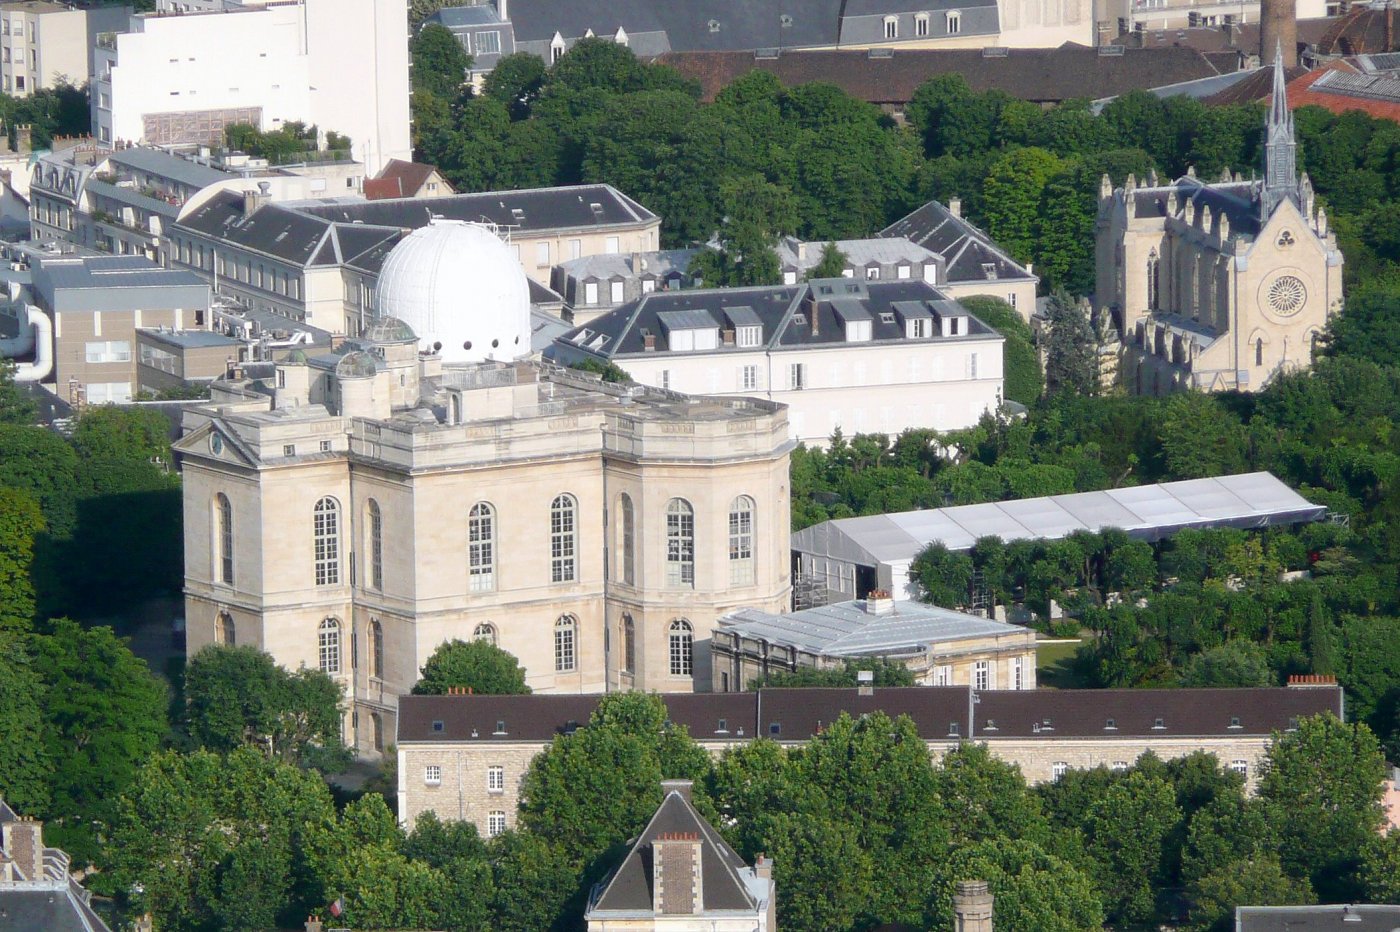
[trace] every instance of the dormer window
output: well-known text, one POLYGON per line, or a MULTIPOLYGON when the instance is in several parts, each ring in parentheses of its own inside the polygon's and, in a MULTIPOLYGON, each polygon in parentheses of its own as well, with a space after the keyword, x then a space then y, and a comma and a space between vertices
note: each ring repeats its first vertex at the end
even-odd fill
POLYGON ((961 33, 961 13, 958 11, 949 11, 946 16, 946 34, 953 35, 961 33))
POLYGON ((1114 718, 1106 718, 1105 730, 1117 730, 1116 722, 1114 718))
POLYGON ((884 37, 887 39, 894 39, 898 37, 898 16, 887 16, 884 20, 884 37))
POLYGON ((1237 716, 1231 716, 1230 721, 1229 728, 1233 730, 1237 730, 1242 728, 1241 719, 1237 716))
POLYGON ((506 734, 506 724, 504 720, 499 720, 496 722, 494 734, 498 735, 502 735, 506 734))
POLYGON ((916 37, 927 37, 929 34, 929 15, 926 13, 920 13, 915 16, 915 33, 916 37))
POLYGON ((997 731, 998 727, 994 719, 987 719, 984 727, 984 731, 997 731))
POLYGON ((1152 725, 1153 730, 1164 730, 1166 726, 1163 717, 1155 717, 1153 727, 1152 725))
POLYGON ((908 321, 906 327, 906 334, 909 339, 922 339, 931 337, 933 334, 932 320, 929 318, 916 318, 908 321))
POLYGON ((762 339, 762 326, 744 326, 736 329, 736 343, 738 347, 747 348, 757 347, 761 345, 762 339))
POLYGON ((721 733, 728 734, 727 719, 719 719, 717 724, 716 733, 721 733))
POLYGON ((511 212, 513 220, 517 223, 523 222, 525 218, 524 210, 519 208, 513 208, 511 212))
POLYGON ((702 310, 660 312, 658 318, 667 336, 668 348, 674 352, 715 350, 719 344, 719 326, 707 311, 702 310))
POLYGON ((949 723, 948 730, 948 737, 960 737, 960 724, 955 721, 949 723))
POLYGON ((879 280, 881 276, 881 271, 879 265, 870 265, 865 270, 865 276, 867 280, 879 280))
POLYGON ((996 280, 998 277, 998 269, 996 263, 982 263, 981 267, 985 277, 988 280, 996 280))

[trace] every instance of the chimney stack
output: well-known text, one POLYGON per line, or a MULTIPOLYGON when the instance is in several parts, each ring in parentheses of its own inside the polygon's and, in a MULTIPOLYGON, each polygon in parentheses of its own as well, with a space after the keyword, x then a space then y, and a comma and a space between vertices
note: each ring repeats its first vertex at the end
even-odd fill
POLYGON ((26 880, 39 881, 45 878, 43 861, 42 823, 26 817, 3 824, 3 845, 0 845, 26 880))
POLYGON ((950 214, 957 218, 961 218, 961 199, 957 196, 953 196, 949 198, 947 207, 950 214))
POLYGON ((1272 65, 1281 51, 1283 67, 1289 68, 1298 66, 1297 12, 1295 0, 1262 0, 1260 18, 1260 60, 1262 65, 1272 65))
POLYGON ((972 881, 959 881, 953 901, 955 921, 954 932, 993 932, 993 898, 985 881, 974 880, 972 881))
POLYGON ((694 916, 704 911, 704 895, 702 867, 702 849, 700 835, 690 832, 662 832, 652 841, 653 907, 657 913, 668 916, 694 916))
POLYGON ((32 124, 18 124, 16 127, 16 152, 22 154, 26 154, 30 152, 32 148, 32 124))
POLYGON ((322 932, 323 928, 323 924, 318 916, 309 916, 304 925, 304 932, 322 932))
POLYGON ((873 679, 873 671, 866 670, 862 670, 857 673, 858 688, 858 696, 866 697, 870 697, 874 695, 873 679))
POLYGON ((661 783, 663 798, 673 792, 677 793, 688 803, 693 803, 693 781, 686 779, 663 779, 661 783))

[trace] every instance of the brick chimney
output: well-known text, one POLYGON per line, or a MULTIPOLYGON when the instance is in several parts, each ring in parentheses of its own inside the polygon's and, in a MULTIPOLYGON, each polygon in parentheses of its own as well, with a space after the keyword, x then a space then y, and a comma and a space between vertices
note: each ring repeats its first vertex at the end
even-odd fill
POLYGON ((22 154, 26 154, 30 152, 32 148, 32 124, 18 124, 16 127, 16 152, 22 154))
POLYGON ((1288 677, 1287 684, 1288 688, 1325 688, 1336 687, 1338 681, 1334 675, 1324 674, 1295 674, 1288 677))
POLYGON ((993 898, 985 881, 975 880, 971 881, 958 881, 953 903, 955 921, 954 932, 993 932, 993 898))
POLYGON ((649 332, 642 333, 644 351, 653 352, 656 350, 656 335, 649 332))
POLYGON ((42 830, 42 823, 28 818, 21 819, 4 824, 2 847, 26 880, 35 881, 44 879, 42 830))

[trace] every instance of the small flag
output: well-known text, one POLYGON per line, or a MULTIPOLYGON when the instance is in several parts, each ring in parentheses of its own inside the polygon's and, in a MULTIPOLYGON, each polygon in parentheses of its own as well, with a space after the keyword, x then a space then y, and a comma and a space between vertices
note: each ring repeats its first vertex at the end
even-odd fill
POLYGON ((344 907, 343 897, 337 897, 337 899, 330 904, 329 911, 332 916, 338 918, 342 915, 344 907))

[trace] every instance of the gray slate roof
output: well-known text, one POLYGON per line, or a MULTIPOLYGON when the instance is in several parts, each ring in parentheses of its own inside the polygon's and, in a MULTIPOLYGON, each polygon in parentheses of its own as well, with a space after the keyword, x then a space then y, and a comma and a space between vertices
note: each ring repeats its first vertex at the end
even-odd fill
POLYGON ((951 213, 946 206, 936 201, 930 201, 880 232, 879 237, 903 238, 945 258, 947 282, 958 284, 991 280, 1039 280, 1004 252, 981 230, 966 220, 951 213), (994 274, 987 273, 990 265, 994 274))
POLYGON ((559 229, 591 229, 611 225, 633 225, 655 221, 656 215, 609 185, 595 184, 578 186, 464 194, 428 199, 391 199, 335 203, 301 202, 294 208, 304 216, 346 223, 356 222, 408 229, 424 227, 432 216, 455 220, 492 223, 526 232, 559 229), (523 212, 523 217, 516 218, 515 209, 523 212), (597 213, 590 205, 599 204, 597 213))
POLYGON ((849 601, 780 615, 749 608, 740 609, 722 617, 718 622, 727 631, 827 657, 854 657, 920 651, 933 644, 976 637, 992 637, 1024 633, 1026 629, 982 617, 910 601, 897 601, 891 614, 877 615, 867 612, 865 601, 849 601))
POLYGON ((1184 176, 1170 185, 1135 189, 1134 194, 1137 217, 1166 216, 1169 197, 1175 191, 1177 198, 1177 217, 1184 213, 1186 200, 1193 200, 1198 209, 1208 205, 1215 214, 1223 212, 1228 218, 1232 232, 1253 235, 1261 228, 1257 195, 1260 182, 1250 181, 1207 183, 1195 177, 1184 176))
POLYGON ((601 892, 596 892, 589 910, 590 917, 604 913, 649 913, 653 911, 653 885, 652 846, 661 836, 692 835, 699 837, 701 849, 701 882, 702 908, 696 911, 705 916, 726 912, 754 912, 759 905, 741 875, 748 868, 738 855, 678 791, 669 791, 642 833, 634 840, 626 857, 616 870, 600 884, 601 892))
MULTIPOLYGON (((854 295, 837 294, 821 297, 815 308, 816 326, 801 306, 809 288, 822 288, 822 283, 718 289, 696 289, 652 293, 621 306, 562 336, 549 355, 563 358, 585 347, 594 355, 610 359, 624 356, 670 352, 663 344, 654 351, 645 350, 643 330, 665 337, 668 320, 678 320, 677 314, 706 314, 713 323, 705 324, 705 318, 694 317, 698 325, 729 327, 729 309, 738 309, 746 321, 758 317, 763 325, 763 345, 772 350, 846 343, 841 312, 872 318, 872 342, 907 340, 905 330, 896 317, 887 321, 880 316, 900 302, 946 302, 945 294, 925 282, 914 280, 868 282, 856 279, 833 279, 826 283, 829 287, 853 289, 854 295), (795 321, 797 312, 805 313, 802 324, 795 321)), ((993 329, 971 316, 966 334, 958 337, 931 337, 935 340, 1000 337, 993 329)), ((709 353, 750 352, 754 349, 722 345, 709 353)))
POLYGON ((0 932, 98 932, 109 932, 108 926, 99 918, 88 903, 70 889, 8 889, 0 884, 0 932))
POLYGON ((634 269, 632 254, 600 254, 568 260, 559 264, 568 277, 583 280, 590 278, 605 280, 647 275, 661 277, 674 270, 685 273, 699 249, 684 248, 643 253, 638 256, 644 268, 634 269))
POLYGON ((1400 905, 1323 905, 1319 906, 1239 907, 1236 911, 1236 932, 1322 932, 1329 929, 1338 932, 1391 932, 1400 926, 1400 905))
POLYGON ((173 155, 157 149, 142 147, 114 150, 109 157, 109 161, 120 166, 164 177, 195 188, 200 188, 235 177, 232 174, 173 155))
POLYGON ((911 561, 927 544, 937 542, 954 551, 969 550, 980 537, 997 536, 1004 540, 1063 538, 1074 532, 1119 528, 1138 540, 1160 540, 1184 528, 1229 527, 1249 528, 1317 520, 1326 514, 1326 507, 1312 504, 1267 471, 1244 474, 1036 498, 831 520, 794 532, 790 543, 794 552, 816 554, 864 566, 911 561))

